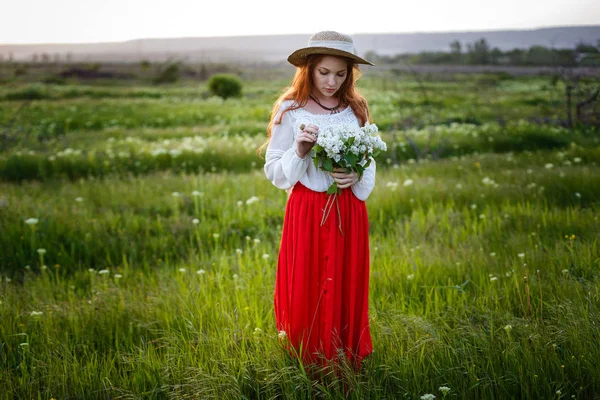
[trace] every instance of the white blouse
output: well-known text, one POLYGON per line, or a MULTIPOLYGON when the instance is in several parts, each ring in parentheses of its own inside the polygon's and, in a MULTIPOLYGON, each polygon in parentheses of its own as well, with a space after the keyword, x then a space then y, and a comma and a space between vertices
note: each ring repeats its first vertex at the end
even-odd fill
MULTIPOLYGON (((292 187, 299 181, 309 189, 319 192, 325 192, 334 181, 328 172, 315 167, 313 162, 314 150, 310 151, 304 158, 300 158, 297 153, 296 135, 300 133, 300 124, 315 124, 321 132, 328 127, 341 124, 353 124, 360 126, 359 122, 352 109, 348 106, 342 111, 336 114, 314 114, 300 108, 286 112, 280 124, 273 124, 270 141, 267 148, 264 170, 267 177, 275 186, 281 189, 288 189, 292 187)), ((361 180, 352 185, 351 188, 356 197, 361 200, 366 200, 374 188, 375 182, 376 164, 373 159, 364 172, 361 180)), ((274 120, 277 121, 282 112, 293 104, 293 100, 287 100, 282 102, 274 120)))

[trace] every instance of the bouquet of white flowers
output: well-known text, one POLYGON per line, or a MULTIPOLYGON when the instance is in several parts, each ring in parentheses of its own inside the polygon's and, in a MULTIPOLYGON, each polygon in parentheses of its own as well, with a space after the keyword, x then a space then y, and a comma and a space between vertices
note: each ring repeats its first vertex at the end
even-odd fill
MULTIPOLYGON (((336 168, 345 168, 348 173, 356 171, 360 179, 364 171, 370 165, 372 157, 376 157, 380 151, 385 151, 387 148, 386 143, 382 140, 378 134, 378 127, 374 124, 367 123, 362 127, 347 125, 340 125, 327 129, 320 133, 315 146, 313 147, 315 155, 314 162, 316 167, 328 172, 332 172, 336 168)), ((339 194, 340 190, 335 182, 328 188, 328 194, 339 194)))
MULTIPOLYGON (((314 163, 316 167, 328 172, 333 172, 335 168, 345 168, 347 173, 354 171, 358 174, 359 180, 372 161, 372 157, 376 157, 380 152, 387 149, 386 143, 378 136, 378 126, 367 122, 363 127, 348 125, 338 125, 320 132, 314 148, 314 163)), ((326 192, 331 195, 325 207, 321 225, 325 222, 340 190, 335 180, 326 192)), ((341 217, 339 227, 341 232, 341 217)))

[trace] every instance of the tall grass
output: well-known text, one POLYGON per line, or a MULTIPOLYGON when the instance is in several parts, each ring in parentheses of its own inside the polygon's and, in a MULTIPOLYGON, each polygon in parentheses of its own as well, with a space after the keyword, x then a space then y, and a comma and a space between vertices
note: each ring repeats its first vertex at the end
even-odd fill
POLYGON ((260 171, 242 174, 222 172, 199 175, 156 173, 129 179, 116 178, 3 185, 4 201, 0 211, 3 278, 0 288, 0 392, 4 398, 335 398, 418 398, 427 392, 443 398, 440 386, 450 387, 448 397, 497 399, 514 398, 592 398, 600 393, 598 332, 600 299, 598 234, 599 230, 600 169, 584 148, 569 150, 463 156, 438 162, 407 164, 380 170, 375 190, 368 201, 372 258, 369 307, 375 349, 358 375, 343 367, 341 378, 331 370, 311 373, 282 351, 272 315, 272 292, 286 193, 271 186, 260 171))

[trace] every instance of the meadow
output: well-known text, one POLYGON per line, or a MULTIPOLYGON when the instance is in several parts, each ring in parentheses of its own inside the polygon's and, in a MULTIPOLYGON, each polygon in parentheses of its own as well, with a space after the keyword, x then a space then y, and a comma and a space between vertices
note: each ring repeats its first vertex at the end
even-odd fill
POLYGON ((271 105, 288 80, 246 79, 243 97, 224 100, 209 95, 203 83, 188 81, 160 87, 130 82, 69 83, 58 85, 21 81, 0 85, 0 126, 3 132, 0 171, 0 399, 344 399, 412 399, 431 398, 482 399, 600 399, 600 130, 588 127, 566 128, 556 121, 564 116, 564 87, 545 76, 512 77, 494 74, 456 74, 449 76, 378 75, 367 70, 359 84, 389 150, 377 158, 377 185, 369 199, 371 265, 369 311, 374 350, 356 375, 343 363, 343 380, 327 369, 317 380, 283 351, 273 317, 273 293, 278 249, 287 195, 264 178, 263 160, 255 151, 264 141, 271 105))

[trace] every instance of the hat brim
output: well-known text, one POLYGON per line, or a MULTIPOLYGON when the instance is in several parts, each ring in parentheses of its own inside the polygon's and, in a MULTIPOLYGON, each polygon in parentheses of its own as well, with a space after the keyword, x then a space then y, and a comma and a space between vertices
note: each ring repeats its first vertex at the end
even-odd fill
POLYGON ((304 64, 307 56, 313 54, 318 54, 338 56, 345 57, 352 59, 356 63, 361 64, 365 64, 374 66, 374 64, 352 53, 345 51, 331 48, 327 47, 306 47, 295 51, 289 56, 287 60, 294 66, 298 67, 304 64))

